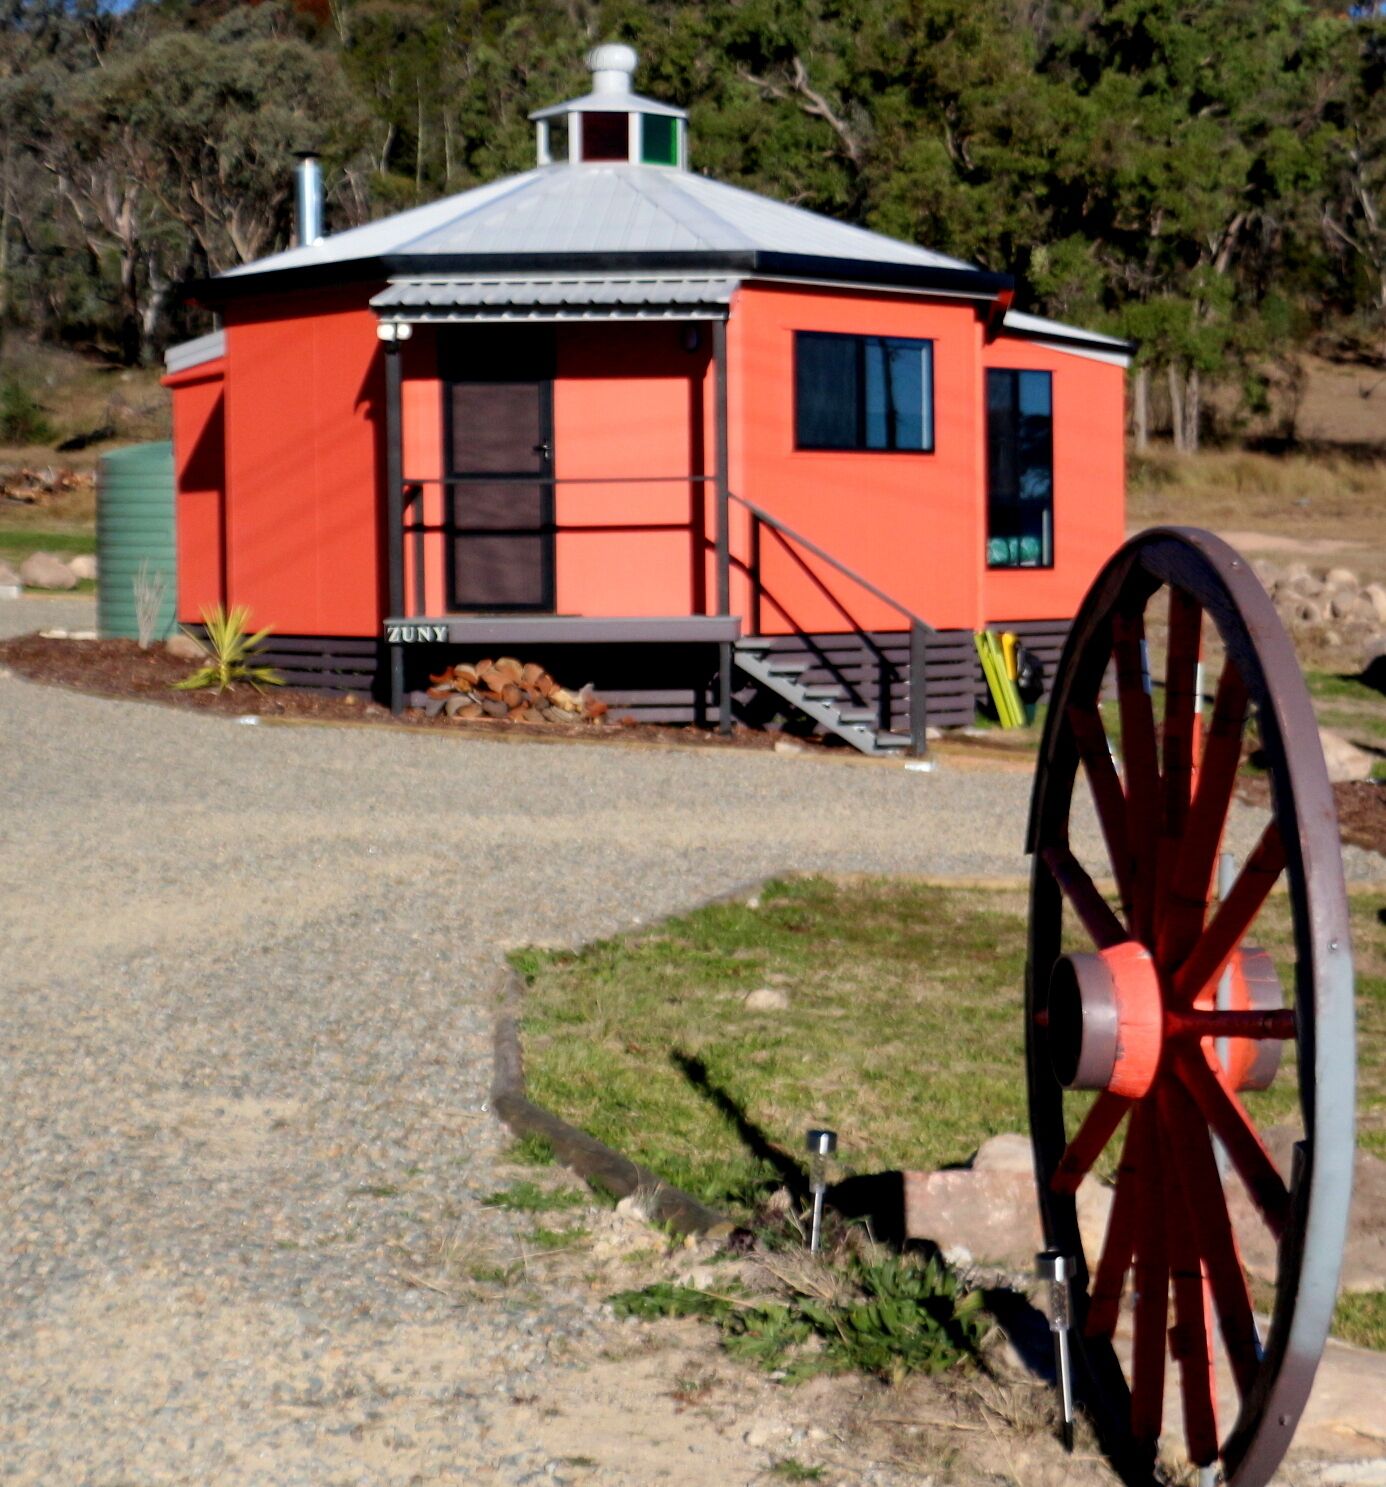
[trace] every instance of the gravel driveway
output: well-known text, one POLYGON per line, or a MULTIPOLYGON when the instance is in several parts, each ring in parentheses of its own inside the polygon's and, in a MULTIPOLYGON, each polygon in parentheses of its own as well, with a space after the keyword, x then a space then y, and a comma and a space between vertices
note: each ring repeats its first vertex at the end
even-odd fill
MULTIPOLYGON (((587 1294, 555 1292, 538 1312, 501 1301, 467 1308, 404 1283, 439 1247, 502 1240, 514 1219, 477 1203, 492 1188, 503 1137, 486 1110, 490 1030, 487 991, 503 950, 514 943, 587 939, 785 868, 991 875, 1024 871, 1018 849, 1029 780, 1024 774, 937 772, 745 753, 474 741, 365 728, 251 726, 68 694, 0 675, 0 921, 3 925, 0 1166, 5 1307, 0 1323, 0 1481, 44 1484, 553 1482, 567 1471, 527 1430, 521 1405, 548 1390, 581 1403, 583 1369, 619 1328, 587 1294)), ((691 1475, 689 1425, 671 1406, 650 1428, 680 1460, 612 1462, 599 1481, 753 1481, 766 1457, 750 1449, 691 1475)))

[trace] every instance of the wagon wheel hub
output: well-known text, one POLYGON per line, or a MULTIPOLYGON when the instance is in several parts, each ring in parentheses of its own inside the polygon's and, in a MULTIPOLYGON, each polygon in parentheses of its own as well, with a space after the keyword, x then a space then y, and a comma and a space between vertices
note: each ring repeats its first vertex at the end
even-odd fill
POLYGON ((1148 1093, 1158 1072, 1164 1041, 1164 1009, 1158 973, 1150 951, 1137 941, 1130 941, 1093 953, 1077 953, 1059 958, 1050 977, 1048 1010, 1048 1039, 1055 1076, 1068 1089, 1108 1090, 1127 1099, 1140 1099, 1148 1093))
POLYGON ((1224 1006, 1218 1007, 1212 987, 1201 990, 1191 1007, 1184 1008, 1168 995, 1153 955, 1145 945, 1132 940, 1095 952, 1078 952, 1060 957, 1051 973, 1045 1023, 1054 1076, 1068 1090, 1103 1090, 1128 1100, 1140 1100, 1151 1092, 1166 1055, 1208 1039, 1225 1040, 1217 1051, 1232 1090, 1265 1090, 1272 1083, 1279 1066, 1281 1043, 1296 1038, 1295 1013, 1284 1007, 1283 989, 1271 957, 1262 949, 1238 947, 1225 969, 1224 1006))

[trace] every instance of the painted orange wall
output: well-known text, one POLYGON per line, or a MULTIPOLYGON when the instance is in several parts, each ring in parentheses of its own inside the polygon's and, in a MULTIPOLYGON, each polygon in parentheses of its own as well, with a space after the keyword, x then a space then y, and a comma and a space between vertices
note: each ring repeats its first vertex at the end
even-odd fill
MULTIPOLYGON (((979 612, 981 545, 979 490, 982 326, 971 305, 960 302, 912 302, 899 296, 752 285, 738 291, 729 328, 732 490, 778 517, 938 628, 971 626, 979 612), (794 333, 801 330, 914 337, 933 340, 935 451, 928 453, 798 451, 794 435, 794 333)), ((761 629, 771 634, 797 627, 806 632, 904 628, 901 615, 810 557, 812 576, 768 538, 761 547, 766 594, 761 629), (821 591, 815 577, 832 586, 850 612, 851 622, 821 591)), ((745 533, 736 533, 734 551, 746 555, 745 533)))
POLYGON ((686 346, 687 326, 677 323, 613 323, 557 327, 557 374, 553 399, 555 477, 592 483, 556 485, 556 608, 559 613, 594 615, 681 615, 703 612, 696 531, 704 494, 686 478, 711 469, 710 353, 707 327, 698 327, 698 344, 691 352, 686 346), (667 477, 655 484, 644 480, 649 476, 667 477))
POLYGON ((272 625, 279 633, 376 636, 383 613, 382 496, 384 481, 383 416, 383 358, 368 301, 378 285, 280 295, 226 306, 227 576, 230 602, 250 606, 252 627, 272 625))
MULTIPOLYGON (((1072 618, 1103 561, 1123 542, 1125 521, 1125 369, 1033 342, 1003 336, 984 348, 983 365, 990 369, 1048 370, 1052 375, 1054 450, 1054 567, 1050 569, 985 569, 985 549, 977 561, 983 580, 982 622, 1072 618)), ((983 451, 983 490, 985 486, 985 455, 983 451)))
MULTIPOLYGON (((433 327, 417 326, 402 350, 401 385, 402 466, 404 480, 423 484, 423 519, 428 526, 440 526, 446 517, 446 494, 440 480, 444 473, 444 435, 443 388, 438 373, 436 333, 433 327)), ((424 536, 425 588, 422 605, 418 601, 413 545, 416 537, 408 533, 405 548, 405 601, 408 613, 439 615, 447 612, 445 538, 435 534, 424 536)), ((407 515, 417 520, 417 507, 407 515)))
POLYGON ((224 359, 218 358, 162 380, 171 391, 176 503, 177 588, 176 613, 181 624, 199 623, 204 609, 226 602, 223 590, 223 526, 226 483, 224 412, 224 359))

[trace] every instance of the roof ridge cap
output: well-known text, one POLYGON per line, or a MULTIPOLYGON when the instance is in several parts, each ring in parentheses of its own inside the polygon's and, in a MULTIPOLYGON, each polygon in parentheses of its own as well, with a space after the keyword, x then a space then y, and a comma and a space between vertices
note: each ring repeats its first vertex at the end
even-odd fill
MULTIPOLYGON (((666 191, 666 196, 672 196, 675 201, 692 206, 695 213, 671 211, 666 200, 660 200, 656 193, 644 189, 652 178, 631 173, 630 179, 634 190, 657 209, 672 217, 681 226, 692 232, 702 246, 712 251, 718 246, 707 234, 697 219, 709 220, 716 223, 723 233, 734 239, 734 245, 744 249, 754 249, 756 245, 754 240, 714 210, 678 188, 681 180, 689 176, 691 172, 683 171, 674 173, 661 171, 657 177, 666 191), (695 221, 686 220, 694 215, 695 221)), ((636 170, 646 170, 650 167, 639 166, 636 170)))

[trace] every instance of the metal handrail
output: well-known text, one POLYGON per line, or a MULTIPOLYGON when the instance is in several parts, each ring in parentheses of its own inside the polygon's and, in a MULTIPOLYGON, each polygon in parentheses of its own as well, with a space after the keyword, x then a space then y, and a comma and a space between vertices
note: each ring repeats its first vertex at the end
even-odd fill
MULTIPOLYGON (((723 493, 726 501, 733 501, 777 534, 782 542, 791 541, 816 557, 905 618, 909 627, 910 681, 909 686, 910 754, 921 759, 927 755, 927 724, 926 635, 937 633, 934 627, 899 601, 779 519, 726 488, 723 493)), ((719 590, 727 593, 731 559, 723 515, 719 528, 719 590)), ((886 715, 883 720, 888 727, 889 703, 885 691, 885 671, 882 667, 878 686, 880 700, 886 715)), ((871 650, 876 650, 880 663, 884 659, 868 631, 856 623, 855 632, 871 650)), ((853 618, 841 601, 833 596, 838 608, 850 622, 853 618)), ((763 592, 759 571, 750 575, 759 592, 763 592)))
POLYGON ((934 627, 902 603, 830 554, 818 545, 760 507, 733 492, 728 491, 728 498, 750 512, 759 520, 779 532, 807 550, 910 621, 911 625, 920 625, 926 633, 936 633, 934 627))

